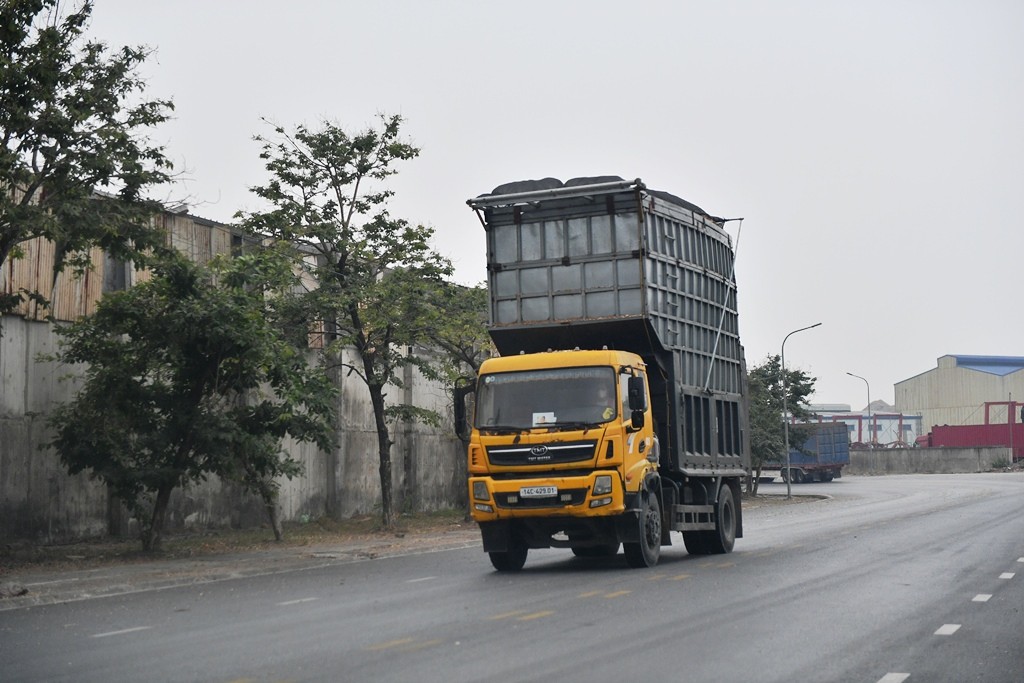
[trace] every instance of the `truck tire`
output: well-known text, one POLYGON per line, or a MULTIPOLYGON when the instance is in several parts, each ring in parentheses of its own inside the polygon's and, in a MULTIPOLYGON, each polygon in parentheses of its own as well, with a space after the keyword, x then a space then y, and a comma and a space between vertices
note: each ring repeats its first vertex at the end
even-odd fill
POLYGON ((623 544, 624 553, 629 566, 635 568, 645 568, 655 566, 660 558, 661 542, 661 513, 658 498, 653 492, 645 491, 642 495, 639 517, 639 542, 634 543, 628 542, 623 544))
POLYGON ((708 554, 726 554, 732 552, 735 542, 738 517, 732 487, 727 484, 723 484, 720 489, 716 510, 716 530, 704 532, 706 535, 705 542, 708 554))
POLYGON ((705 555, 709 553, 706 542, 706 536, 708 532, 702 531, 684 531, 682 533, 685 547, 688 553, 692 555, 705 555))
POLYGON ((519 543, 510 547, 508 551, 500 552, 490 552, 489 555, 492 565, 497 571, 508 572, 516 572, 521 570, 525 564, 528 552, 528 548, 525 544, 519 543))

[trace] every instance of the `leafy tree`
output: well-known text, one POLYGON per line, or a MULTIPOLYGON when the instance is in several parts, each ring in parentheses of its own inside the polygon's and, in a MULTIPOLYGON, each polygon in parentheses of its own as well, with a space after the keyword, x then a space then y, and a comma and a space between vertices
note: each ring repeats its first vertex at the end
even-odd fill
MULTIPOLYGON (((488 292, 485 286, 467 287, 448 282, 441 282, 432 292, 430 297, 424 302, 432 319, 427 328, 427 338, 431 346, 441 350, 443 357, 437 369, 437 378, 450 387, 457 403, 473 387, 481 364, 489 355, 493 347, 487 329, 488 292)), ((460 438, 466 439, 464 430, 456 430, 460 438)))
MULTIPOLYGON (((99 246, 121 260, 138 259, 142 251, 161 243, 147 221, 157 206, 142 197, 145 189, 166 181, 170 165, 161 148, 147 142, 145 131, 166 120, 173 105, 167 100, 138 101, 146 85, 136 71, 150 53, 145 49, 126 47, 111 53, 104 44, 85 40, 84 32, 92 11, 92 1, 86 0, 65 14, 60 0, 4 0, 0 5, 0 177, 0 265, 19 256, 19 244, 41 236, 55 242, 54 278, 64 267, 88 268, 88 247, 99 246), (102 189, 117 193, 120 201, 99 201, 94 191, 102 189)), ((21 291, 0 298, 0 314, 13 310, 26 296, 42 300, 38 292, 21 291)))
MULTIPOLYGON (((427 336, 430 346, 443 352, 434 377, 450 388, 453 404, 454 430, 464 447, 468 447, 470 432, 467 421, 473 410, 467 398, 474 391, 480 366, 494 348, 487 331, 488 311, 488 292, 485 286, 467 287, 448 282, 443 282, 434 288, 425 304, 432 319, 427 328, 427 336)), ((466 521, 471 519, 471 499, 467 496, 466 521)))
POLYGON ((358 376, 367 386, 376 425, 383 526, 390 529, 395 521, 392 490, 391 435, 390 419, 436 419, 430 412, 386 402, 388 387, 401 387, 401 370, 410 363, 429 372, 429 362, 416 351, 432 318, 423 304, 431 288, 451 273, 451 264, 428 246, 434 230, 390 217, 386 205, 393 192, 380 186, 396 172, 396 163, 416 158, 420 150, 399 138, 402 117, 380 115, 380 125, 351 135, 332 123, 324 122, 317 130, 298 125, 291 134, 278 125, 273 140, 258 136, 270 181, 252 190, 274 207, 268 211, 241 215, 242 224, 254 233, 297 246, 303 255, 311 255, 316 288, 302 298, 310 320, 322 320, 328 342, 325 356, 330 367, 358 376), (354 349, 355 361, 347 361, 343 350, 354 349))
MULTIPOLYGON (((755 472, 748 490, 756 494, 757 482, 766 463, 779 463, 785 460, 785 440, 783 416, 783 379, 780 356, 768 356, 763 363, 754 367, 749 371, 750 403, 750 432, 752 467, 755 472)), ((798 422, 810 417, 808 398, 813 394, 815 379, 802 370, 786 368, 786 407, 791 418, 798 422)), ((790 445, 801 444, 807 439, 807 431, 796 424, 789 425, 790 445)))
POLYGON ((208 271, 180 257, 170 257, 155 266, 154 278, 127 291, 104 296, 95 314, 61 329, 62 343, 57 359, 69 364, 85 364, 85 384, 73 400, 58 407, 50 419, 56 435, 51 443, 72 475, 87 470, 103 481, 141 523, 143 549, 159 550, 169 497, 175 488, 215 475, 237 481, 262 497, 279 540, 282 532, 276 512, 277 477, 297 475, 301 465, 282 452, 281 441, 286 435, 330 448, 332 388, 322 371, 310 367, 302 351, 284 341, 277 327, 272 298, 268 298, 261 285, 290 275, 290 265, 263 253, 213 261, 208 271))

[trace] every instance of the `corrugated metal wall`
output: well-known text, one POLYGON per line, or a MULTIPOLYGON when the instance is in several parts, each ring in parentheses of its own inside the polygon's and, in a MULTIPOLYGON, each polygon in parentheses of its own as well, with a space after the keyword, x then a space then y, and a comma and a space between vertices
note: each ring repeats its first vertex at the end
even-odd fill
MULTIPOLYGON (((37 238, 19 245, 24 256, 14 260, 9 259, 0 268, 0 293, 11 294, 24 290, 39 293, 50 301, 50 307, 46 308, 33 301, 25 301, 15 310, 15 314, 31 320, 45 320, 52 314, 57 321, 71 321, 94 312, 97 303, 104 291, 104 283, 121 283, 126 286, 149 279, 149 274, 104 257, 100 249, 91 250, 92 269, 80 274, 67 269, 58 275, 54 286, 53 271, 55 252, 54 244, 48 240, 37 238), (119 278, 108 270, 125 268, 125 275, 119 278)), ((166 231, 167 243, 199 263, 207 264, 215 255, 230 253, 234 241, 242 239, 227 226, 184 214, 164 213, 154 219, 153 225, 166 231)))
MULTIPOLYGON (((1024 369, 1004 376, 957 366, 955 356, 944 356, 938 360, 937 368, 895 384, 895 399, 897 410, 906 414, 919 412, 922 416, 922 429, 926 433, 935 425, 964 425, 985 423, 984 404, 988 402, 1007 401, 1011 395, 1017 401, 1024 399, 1024 369)), ((990 416, 990 422, 1006 424, 1007 420, 1006 407, 993 407, 990 416)))

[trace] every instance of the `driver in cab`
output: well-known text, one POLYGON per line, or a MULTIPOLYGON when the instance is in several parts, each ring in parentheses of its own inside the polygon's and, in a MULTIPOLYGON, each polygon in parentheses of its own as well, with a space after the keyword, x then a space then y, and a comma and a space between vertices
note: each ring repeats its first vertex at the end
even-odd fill
POLYGON ((614 395, 607 386, 601 386, 598 390, 596 398, 595 411, 600 417, 604 421, 610 420, 616 414, 615 405, 615 399, 614 395))

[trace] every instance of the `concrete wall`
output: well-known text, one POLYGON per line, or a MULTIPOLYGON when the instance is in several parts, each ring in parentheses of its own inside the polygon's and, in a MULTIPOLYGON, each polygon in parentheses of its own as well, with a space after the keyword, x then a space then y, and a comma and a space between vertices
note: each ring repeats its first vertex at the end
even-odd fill
POLYGON ((919 473, 971 473, 991 470, 994 463, 1009 463, 1010 449, 1003 447, 977 447, 975 448, 918 448, 898 449, 854 450, 850 452, 850 464, 843 469, 844 473, 855 475, 873 475, 919 473))
MULTIPOLYGON (((55 541, 99 535, 111 530, 127 534, 134 531, 123 510, 109 499, 105 487, 85 474, 70 477, 53 451, 41 447, 50 439, 45 422, 54 404, 71 399, 80 384, 80 375, 72 368, 38 360, 39 354, 53 353, 58 338, 49 323, 30 321, 14 315, 0 318, 0 541, 16 539, 55 541)), ((367 390, 359 377, 339 375, 335 378, 342 388, 337 400, 338 444, 332 453, 321 452, 314 445, 285 442, 286 450, 305 467, 302 476, 280 482, 280 511, 285 522, 328 515, 337 518, 380 512, 380 494, 377 435, 367 390)), ((416 424, 392 424, 392 483, 397 510, 428 511, 466 504, 466 466, 463 446, 453 434, 450 400, 445 388, 409 370, 404 389, 393 388, 386 399, 435 410, 443 416, 439 428, 416 424)), ((168 512, 167 529, 258 526, 266 523, 265 513, 258 498, 244 493, 238 485, 213 479, 175 491, 168 512)))

